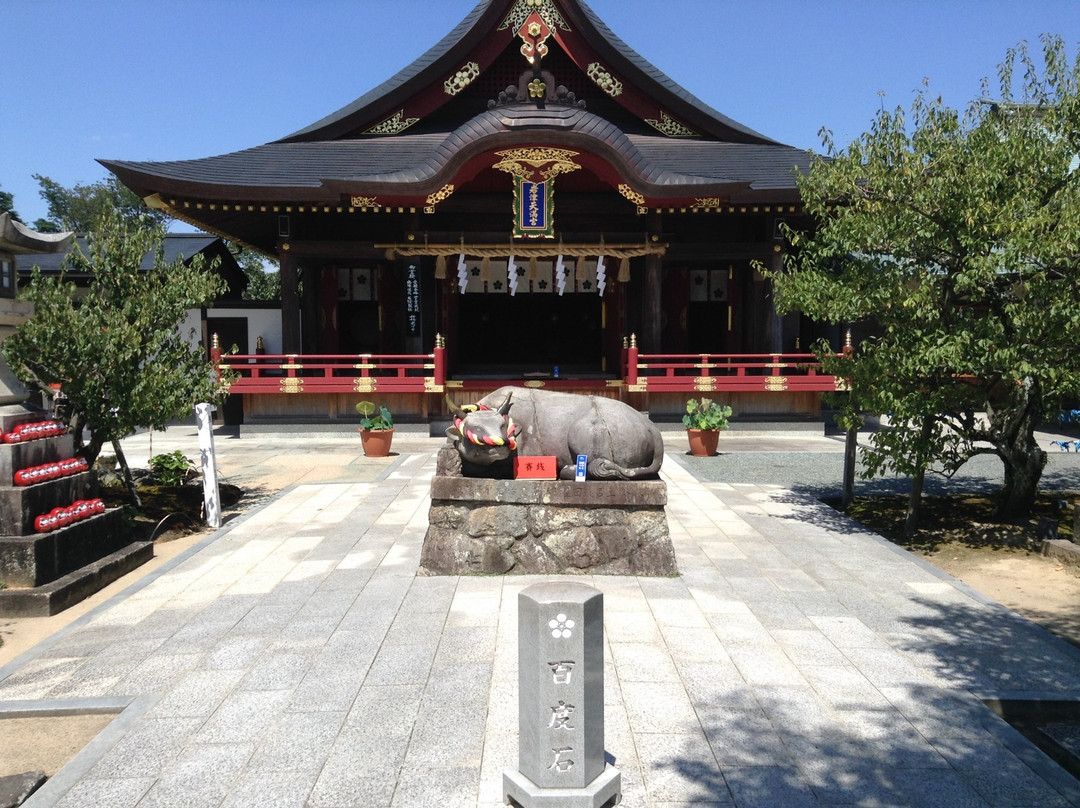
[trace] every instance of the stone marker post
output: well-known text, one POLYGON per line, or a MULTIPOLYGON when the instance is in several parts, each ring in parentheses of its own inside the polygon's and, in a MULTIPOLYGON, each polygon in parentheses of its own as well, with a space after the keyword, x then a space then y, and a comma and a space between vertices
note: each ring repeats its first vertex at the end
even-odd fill
POLYGON ((604 744, 603 594, 593 587, 570 581, 543 583, 528 587, 519 594, 519 768, 505 770, 503 780, 507 803, 529 808, 600 808, 621 800, 621 773, 606 763, 604 744))

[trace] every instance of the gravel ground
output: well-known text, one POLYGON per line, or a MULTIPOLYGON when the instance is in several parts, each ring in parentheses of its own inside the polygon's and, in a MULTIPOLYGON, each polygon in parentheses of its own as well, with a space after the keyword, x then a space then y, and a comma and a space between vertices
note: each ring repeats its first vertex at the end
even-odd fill
MULTIPOLYGON (((836 437, 837 451, 801 451, 798 440, 791 440, 791 451, 763 451, 741 450, 725 452, 710 458, 694 458, 684 451, 669 449, 699 480, 710 482, 768 484, 780 485, 819 498, 841 497, 843 468, 842 439, 836 437)), ((956 493, 988 493, 998 491, 1003 481, 1002 465, 995 456, 981 456, 973 459, 950 480, 936 473, 926 477, 924 492, 929 495, 956 493)), ((1049 444, 1050 437, 1040 442, 1048 451, 1048 461, 1040 485, 1042 490, 1080 490, 1080 454, 1060 451, 1049 444)), ((856 477, 855 495, 906 494, 910 488, 910 478, 892 476, 866 480, 856 477)))

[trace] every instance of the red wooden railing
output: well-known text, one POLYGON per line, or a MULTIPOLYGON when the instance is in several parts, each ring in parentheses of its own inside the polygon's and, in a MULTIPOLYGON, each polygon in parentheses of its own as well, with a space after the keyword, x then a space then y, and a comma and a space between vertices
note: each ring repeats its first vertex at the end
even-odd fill
POLYGON ((821 373, 821 365, 815 355, 806 353, 790 354, 641 354, 632 341, 623 352, 624 359, 623 374, 624 383, 631 392, 707 392, 711 391, 744 392, 777 392, 792 391, 825 392, 838 390, 836 377, 821 373))
POLYGON ((399 354, 323 355, 228 355, 215 357, 218 367, 224 372, 232 373, 235 377, 230 386, 230 393, 409 393, 442 392, 445 381, 445 348, 440 337, 433 353, 425 355, 399 354))
MULTIPOLYGON (((433 354, 291 355, 221 355, 215 350, 215 359, 220 368, 235 375, 229 390, 234 393, 442 393, 446 383, 445 342, 438 336, 433 354)), ((836 377, 822 373, 820 364, 813 354, 641 354, 632 339, 622 353, 622 381, 629 392, 824 392, 838 390, 836 377)))

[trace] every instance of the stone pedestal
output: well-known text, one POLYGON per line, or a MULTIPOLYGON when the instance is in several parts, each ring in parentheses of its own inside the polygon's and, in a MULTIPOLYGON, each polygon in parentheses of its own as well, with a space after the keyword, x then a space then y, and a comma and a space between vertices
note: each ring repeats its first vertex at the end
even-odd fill
POLYGON ((607 765, 604 745, 603 594, 597 590, 572 581, 537 584, 520 592, 518 601, 519 711, 519 768, 504 770, 504 790, 508 802, 527 808, 598 808, 618 802, 621 792, 621 774, 615 767, 607 765))
POLYGON ((620 481, 585 482, 522 480, 496 480, 460 477, 437 476, 432 480, 430 517, 421 559, 421 572, 428 574, 529 574, 574 573, 662 576, 679 574, 666 518, 666 483, 659 481, 624 482, 620 481))
MULTIPOLYGON (((45 533, 35 532, 35 517, 97 495, 96 477, 89 471, 25 486, 14 486, 14 474, 21 470, 70 458, 73 452, 73 437, 68 434, 15 443, 0 443, 0 584, 0 616, 41 616, 54 614, 91 594, 153 556, 152 542, 127 543, 121 509, 114 509, 45 533)), ((21 424, 45 420, 44 414, 20 404, 0 407, 0 432, 11 432, 21 424)))

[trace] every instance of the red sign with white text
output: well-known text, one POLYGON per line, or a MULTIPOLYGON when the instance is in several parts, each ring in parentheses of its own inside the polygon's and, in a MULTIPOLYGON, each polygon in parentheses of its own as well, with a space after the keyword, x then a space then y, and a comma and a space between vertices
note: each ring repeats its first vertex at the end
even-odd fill
POLYGON ((514 479, 537 479, 554 480, 558 478, 557 458, 553 456, 531 456, 527 457, 514 457, 514 479))

